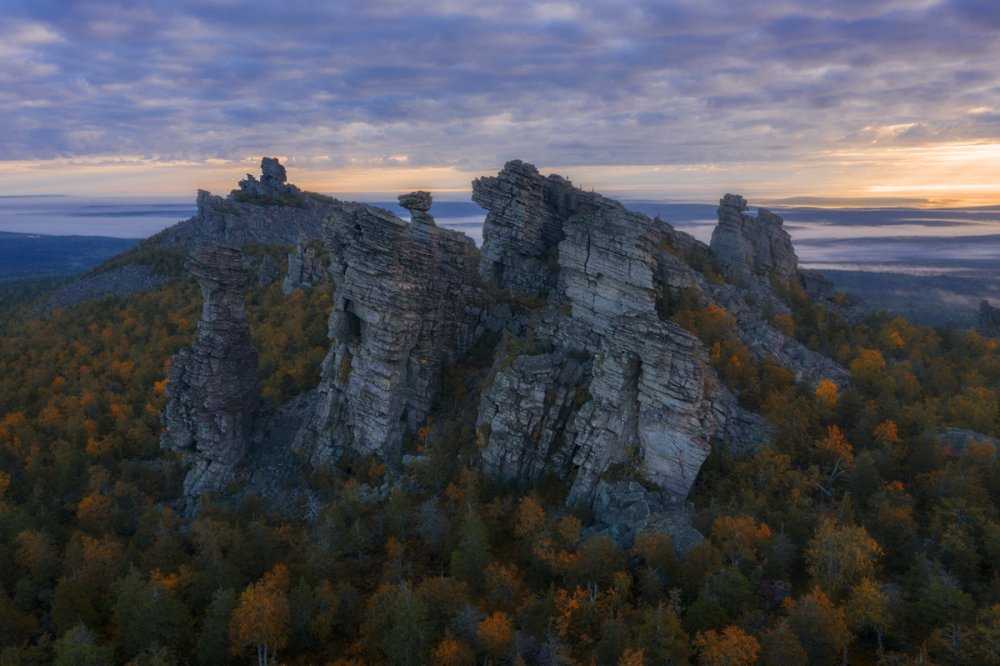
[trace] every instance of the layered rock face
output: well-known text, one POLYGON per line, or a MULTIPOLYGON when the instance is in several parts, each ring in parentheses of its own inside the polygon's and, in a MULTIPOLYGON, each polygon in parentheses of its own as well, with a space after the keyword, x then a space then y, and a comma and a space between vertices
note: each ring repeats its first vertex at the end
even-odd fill
POLYGON ((542 179, 533 165, 515 160, 507 163, 498 176, 481 178, 474 181, 472 199, 488 212, 483 231, 481 272, 485 280, 494 282, 501 289, 516 287, 531 295, 544 295, 552 285, 554 253, 561 238, 561 229, 566 217, 579 205, 580 192, 564 179, 555 175, 542 179))
POLYGON ((746 279, 757 280, 772 276, 786 284, 796 273, 797 261, 790 237, 783 227, 783 221, 781 217, 763 208, 758 208, 755 214, 748 211, 746 199, 738 195, 727 194, 721 199, 718 210, 719 224, 713 232, 710 247, 726 272, 746 279))
POLYGON ((339 208, 344 204, 329 197, 306 192, 287 182, 285 168, 276 159, 265 157, 261 163, 262 174, 260 180, 250 175, 239 183, 239 188, 224 198, 200 189, 197 196, 197 214, 167 231, 161 243, 166 247, 175 249, 217 243, 238 247, 249 245, 276 245, 295 246, 299 239, 315 240, 321 237, 323 219, 334 209, 339 208))
POLYGON ((288 268, 287 273, 282 283, 282 290, 286 295, 297 289, 308 289, 329 282, 329 276, 326 269, 315 248, 307 244, 307 239, 301 235, 294 251, 288 254, 288 268))
MULTIPOLYGON (((686 496, 709 449, 711 437, 727 435, 726 421, 744 413, 728 390, 707 391, 706 385, 718 385, 700 341, 676 325, 658 318, 655 299, 671 260, 664 256, 677 245, 693 246, 696 241, 683 237, 666 223, 624 209, 619 203, 576 189, 569 181, 555 176, 543 177, 530 165, 511 161, 496 178, 483 178, 474 183, 474 199, 488 210, 484 231, 482 274, 499 286, 546 297, 524 336, 547 346, 546 353, 526 353, 494 367, 494 380, 483 392, 478 418, 479 435, 484 438, 483 464, 488 473, 535 482, 545 473, 571 479, 570 503, 593 501, 601 476, 618 466, 631 469, 676 498, 686 496)), ((740 433, 751 438, 763 436, 763 421, 746 413, 740 433)))
POLYGON ((220 488, 231 478, 234 467, 245 457, 254 419, 260 403, 260 391, 257 376, 257 354, 252 345, 244 307, 244 291, 248 278, 241 253, 236 247, 198 247, 192 254, 189 265, 202 290, 203 304, 198 336, 191 348, 182 349, 170 362, 166 392, 168 402, 163 416, 164 432, 160 446, 182 453, 185 460, 191 466, 184 483, 185 496, 195 497, 220 488))
POLYGON ((471 240, 461 233, 438 227, 428 213, 431 198, 425 193, 416 193, 399 198, 414 214, 410 224, 384 210, 364 205, 332 211, 323 233, 335 286, 329 330, 333 345, 325 362, 313 412, 296 441, 317 464, 329 464, 341 454, 345 446, 392 462, 398 457, 404 432, 414 429, 426 418, 439 391, 443 364, 453 361, 473 343, 479 324, 484 299, 478 275, 478 254, 471 240))
POLYGON ((284 197, 300 195, 301 191, 295 186, 288 183, 285 167, 275 158, 263 157, 261 163, 261 177, 259 181, 252 174, 247 174, 247 178, 239 183, 240 192, 257 197, 284 197))

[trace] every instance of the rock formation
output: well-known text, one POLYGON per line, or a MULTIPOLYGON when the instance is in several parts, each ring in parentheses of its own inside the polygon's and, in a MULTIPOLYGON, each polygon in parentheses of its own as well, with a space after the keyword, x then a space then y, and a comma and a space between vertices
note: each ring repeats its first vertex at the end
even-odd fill
POLYGON ((288 254, 288 268, 286 276, 282 283, 282 290, 286 295, 297 289, 308 289, 329 282, 329 276, 322 260, 315 247, 309 244, 304 236, 300 236, 294 251, 288 254))
POLYGON ((253 197, 268 198, 295 197, 302 192, 295 186, 287 183, 286 169, 276 158, 264 157, 261 162, 262 175, 259 181, 252 174, 247 174, 247 178, 239 183, 239 192, 253 197))
POLYGON ((571 479, 570 503, 592 501, 601 477, 615 467, 629 468, 676 498, 686 495, 710 447, 710 438, 725 435, 727 419, 740 417, 749 426, 741 431, 750 438, 763 436, 763 421, 742 411, 728 390, 709 391, 705 387, 718 384, 701 343, 685 330, 658 317, 655 306, 669 252, 676 244, 692 248, 696 242, 684 237, 667 224, 624 209, 619 203, 582 191, 560 176, 542 177, 533 166, 517 161, 508 163, 498 176, 475 181, 473 199, 488 209, 483 236, 482 275, 500 287, 544 299, 525 336, 546 347, 543 354, 529 348, 511 362, 499 357, 492 383, 484 390, 478 416, 479 435, 484 439, 483 464, 488 473, 535 482, 545 473, 571 479))
POLYGON ((329 326, 332 347, 324 363, 315 408, 296 441, 317 464, 334 461, 346 446, 394 463, 398 457, 404 432, 414 429, 426 418, 437 395, 443 367, 466 351, 476 337, 484 299, 478 276, 478 255, 472 241, 461 233, 436 226, 426 211, 430 206, 430 196, 423 192, 401 197, 401 202, 417 214, 409 224, 384 210, 365 205, 336 209, 330 214, 324 232, 335 288, 329 326))
POLYGON ((781 217, 763 208, 758 208, 755 213, 749 212, 746 200, 739 195, 727 194, 721 199, 718 210, 719 224, 713 232, 710 246, 716 257, 727 273, 749 280, 765 280, 772 276, 785 284, 795 275, 797 268, 797 258, 792 247, 790 236, 783 228, 783 221, 781 217))
POLYGON ((168 402, 163 417, 164 430, 161 446, 181 453, 190 468, 184 483, 185 496, 194 498, 223 486, 246 453, 252 424, 259 405, 260 391, 257 376, 257 354, 252 345, 244 307, 244 288, 248 278, 241 252, 235 248, 223 246, 197 248, 192 254, 189 265, 202 290, 203 304, 198 336, 191 347, 182 349, 170 362, 166 392, 168 402))
MULTIPOLYGON (((347 451, 379 457, 395 472, 403 470, 403 440, 433 416, 444 370, 461 359, 476 341, 498 342, 491 366, 472 394, 483 470, 495 477, 532 484, 550 475, 567 481, 569 503, 593 507, 599 523, 627 541, 642 525, 666 526, 687 543, 695 539, 679 507, 714 444, 745 453, 770 435, 763 419, 740 406, 737 395, 718 379, 700 339, 670 320, 664 304, 674 290, 683 290, 705 306, 722 307, 735 318, 734 332, 757 359, 774 357, 803 381, 850 381, 846 371, 773 327, 772 316, 789 312, 770 284, 797 277, 797 261, 780 218, 762 209, 752 216, 741 196, 725 195, 711 248, 655 218, 632 212, 613 200, 580 190, 561 176, 542 176, 532 165, 512 160, 497 176, 475 180, 472 198, 487 210, 481 254, 465 235, 436 225, 429 192, 400 195, 399 204, 411 213, 409 223, 380 208, 313 198, 286 184, 280 164, 265 160, 261 181, 249 177, 229 199, 201 195, 198 225, 218 225, 212 236, 250 242, 264 231, 265 210, 282 210, 281 231, 268 230, 270 239, 300 230, 295 213, 327 216, 322 235, 334 288, 328 332, 332 344, 322 368, 319 386, 263 429, 316 466, 331 466, 347 451), (729 283, 695 269, 710 265, 713 257, 731 276, 729 283), (638 517, 627 526, 615 525, 615 511, 638 517), (270 206, 268 200, 288 197, 294 205, 270 206)), ((247 428, 258 401, 254 358, 242 312, 238 252, 230 247, 198 253, 192 264, 207 298, 198 341, 172 364, 164 445, 184 452, 194 464, 185 489, 193 497, 222 483, 245 452, 247 428)), ((287 288, 328 273, 307 250, 306 234, 291 258, 287 288)))
POLYGON ((321 237, 323 219, 334 209, 341 207, 342 203, 328 196, 305 192, 286 182, 285 168, 274 158, 264 157, 261 163, 262 174, 259 181, 249 174, 225 199, 200 189, 197 196, 197 215, 163 232, 161 243, 163 247, 177 249, 220 243, 236 247, 253 245, 294 247, 302 237, 311 242, 321 237))
POLYGON ((982 335, 990 337, 996 337, 1000 336, 1000 308, 996 308, 990 305, 989 301, 984 299, 980 303, 975 329, 982 335))
POLYGON ((516 287, 531 295, 542 295, 552 286, 554 253, 561 238, 562 223, 569 211, 576 207, 579 191, 563 178, 554 175, 547 178, 540 177, 534 166, 515 160, 508 163, 497 177, 484 177, 474 181, 472 199, 487 211, 483 232, 481 273, 485 279, 493 282, 501 289, 516 287))

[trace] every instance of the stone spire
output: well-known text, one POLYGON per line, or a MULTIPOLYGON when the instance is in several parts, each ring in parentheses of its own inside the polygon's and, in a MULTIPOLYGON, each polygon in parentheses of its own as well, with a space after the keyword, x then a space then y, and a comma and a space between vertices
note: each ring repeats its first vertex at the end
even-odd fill
POLYGON ((182 453, 185 460, 191 466, 184 483, 185 495, 191 499, 220 488, 231 479, 233 470, 246 454, 252 423, 259 405, 260 391, 257 375, 257 353, 252 345, 244 307, 244 290, 248 277, 241 252, 236 248, 224 246, 196 247, 190 258, 188 267, 202 289, 203 303, 198 336, 191 347, 183 349, 171 360, 166 391, 168 402, 163 418, 165 429, 160 446, 182 453))

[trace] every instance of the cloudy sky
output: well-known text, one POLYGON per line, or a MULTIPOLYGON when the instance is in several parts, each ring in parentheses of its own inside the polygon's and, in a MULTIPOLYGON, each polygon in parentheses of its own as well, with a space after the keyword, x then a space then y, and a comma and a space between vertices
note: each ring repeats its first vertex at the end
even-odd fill
POLYGON ((634 198, 711 202, 724 190, 738 190, 755 202, 800 196, 840 201, 910 199, 940 203, 1000 203, 1000 3, 995 0, 768 0, 712 0, 555 2, 511 0, 370 0, 237 2, 229 0, 110 1, 0 0, 0 194, 64 193, 189 195, 198 187, 225 192, 265 154, 286 159, 293 182, 325 192, 396 192, 421 187, 460 197, 474 176, 497 171, 510 158, 523 158, 586 187, 634 198))

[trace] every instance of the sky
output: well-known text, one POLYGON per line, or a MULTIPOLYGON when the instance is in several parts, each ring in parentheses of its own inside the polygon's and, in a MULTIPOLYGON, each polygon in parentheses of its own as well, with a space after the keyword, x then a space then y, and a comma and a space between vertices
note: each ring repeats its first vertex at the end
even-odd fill
POLYGON ((832 204, 905 203, 932 205, 1000 205, 1000 3, 993 0, 814 0, 535 1, 418 0, 258 1, 210 0, 133 1, 0 0, 0 195, 51 194, 192 196, 197 187, 225 193, 266 154, 283 158, 293 182, 317 192, 387 194, 427 188, 446 198, 466 198, 471 178, 496 172, 516 157, 571 178, 577 185, 634 200, 715 201, 725 191, 738 191, 752 201, 832 204))

